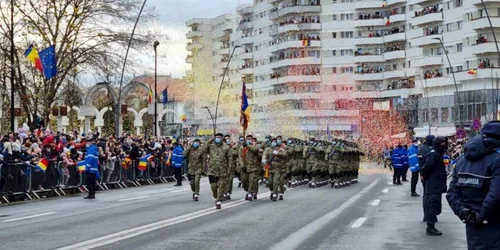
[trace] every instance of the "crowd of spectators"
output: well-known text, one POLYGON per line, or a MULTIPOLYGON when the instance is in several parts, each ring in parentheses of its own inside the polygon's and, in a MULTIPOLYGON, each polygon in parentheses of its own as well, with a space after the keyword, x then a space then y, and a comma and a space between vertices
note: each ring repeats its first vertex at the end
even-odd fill
POLYGON ((435 69, 436 70, 427 70, 424 74, 424 79, 429 79, 442 77, 443 76, 441 72, 439 70, 435 69))
POLYGON ((423 16, 429 14, 434 13, 441 12, 444 10, 441 8, 439 8, 439 5, 434 5, 434 6, 423 8, 423 10, 421 11, 415 11, 414 14, 415 17, 423 16))

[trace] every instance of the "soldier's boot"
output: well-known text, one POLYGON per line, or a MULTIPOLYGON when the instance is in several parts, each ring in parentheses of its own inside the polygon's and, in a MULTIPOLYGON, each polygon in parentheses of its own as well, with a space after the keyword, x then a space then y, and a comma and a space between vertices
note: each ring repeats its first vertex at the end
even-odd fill
POLYGON ((351 181, 346 181, 346 185, 349 186, 351 185, 351 181))
POLYGON ((316 184, 314 182, 310 182, 312 183, 309 183, 309 188, 316 188, 316 184))
POLYGON ((223 201, 227 200, 227 196, 225 192, 223 195, 223 200, 221 201, 223 201))
POLYGON ((196 201, 200 200, 199 199, 199 195, 198 194, 194 194, 193 196, 193 200, 196 201))
POLYGON ((259 185, 261 185, 265 182, 263 180, 259 180, 258 184, 259 182, 259 185))
POLYGON ((275 193, 273 193, 271 197, 271 200, 274 202, 278 201, 277 200, 277 194, 275 193))
POLYGON ((266 179, 265 181, 265 187, 268 188, 269 187, 269 183, 266 179))
POLYGON ((193 193, 192 196, 193 201, 195 199, 195 195, 197 194, 193 193))
POLYGON ((279 200, 284 200, 284 195, 285 194, 281 193, 279 195, 279 200))
POLYGON ((339 189, 340 187, 339 183, 337 182, 335 182, 333 187, 336 189, 339 189))
POLYGON ((292 185, 292 181, 288 181, 287 184, 288 187, 292 187, 293 183, 292 185))
POLYGON ((257 200, 257 193, 253 193, 253 199, 256 200, 257 200))
POLYGON ((216 209, 221 209, 222 205, 220 204, 223 202, 219 201, 216 201, 215 204, 216 209))
POLYGON ((229 193, 226 194, 226 199, 229 200, 231 200, 231 194, 229 193))
POLYGON ((252 200, 253 197, 251 193, 247 193, 246 198, 245 196, 245 200, 249 201, 253 201, 252 200))

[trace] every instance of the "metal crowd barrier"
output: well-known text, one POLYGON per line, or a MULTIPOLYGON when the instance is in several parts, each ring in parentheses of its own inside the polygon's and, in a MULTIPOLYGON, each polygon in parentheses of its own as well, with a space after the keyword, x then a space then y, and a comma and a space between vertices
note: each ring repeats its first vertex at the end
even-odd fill
MULTIPOLYGON (((64 162, 60 161, 49 161, 46 171, 42 172, 31 163, 21 162, 8 162, 0 163, 0 204, 5 203, 9 203, 13 201, 38 199, 56 196, 65 196, 76 193, 83 193, 88 192, 85 183, 85 172, 79 172, 76 166, 66 166, 64 162)), ((171 182, 175 182, 174 172, 174 168, 165 164, 167 163, 156 158, 153 162, 148 162, 148 166, 145 171, 138 168, 139 160, 133 160, 128 168, 122 167, 120 159, 111 159, 100 164, 99 169, 100 179, 97 183, 99 189, 103 191, 108 190, 112 187, 117 188, 137 187, 146 184, 150 185, 171 182)), ((187 164, 185 164, 182 170, 182 176, 187 179, 187 164)))

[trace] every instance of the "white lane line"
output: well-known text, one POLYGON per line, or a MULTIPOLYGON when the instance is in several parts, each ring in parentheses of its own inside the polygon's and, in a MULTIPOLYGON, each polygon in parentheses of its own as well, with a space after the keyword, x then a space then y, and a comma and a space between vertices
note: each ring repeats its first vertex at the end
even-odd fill
POLYGON ((361 227, 363 223, 368 219, 364 217, 362 217, 357 220, 356 221, 351 227, 352 228, 357 228, 361 227))
POLYGON ((382 192, 384 193, 388 193, 389 191, 389 189, 383 189, 382 192))
POLYGON ((370 204, 373 206, 378 206, 379 205, 381 201, 379 200, 375 200, 370 204))
MULTIPOLYGON (((127 239, 140 235, 148 233, 159 229, 164 228, 201 217, 206 215, 211 214, 218 212, 223 211, 227 209, 249 203, 248 201, 242 199, 236 201, 222 204, 222 210, 217 210, 213 207, 208 208, 180 216, 149 224, 125 230, 89 240, 79 243, 56 249, 57 250, 76 250, 91 249, 107 245, 127 239)), ((268 192, 267 193, 259 194, 263 197, 269 196, 272 193, 268 192)), ((291 188, 287 190, 293 190, 291 188)))
POLYGON ((141 197, 136 197, 124 199, 118 200, 120 202, 129 201, 142 199, 150 197, 148 196, 139 196, 141 197))
POLYGON ((392 182, 388 182, 387 185, 392 185, 394 183, 392 182))
POLYGON ((10 222, 22 220, 27 219, 39 217, 49 215, 57 213, 55 212, 49 212, 45 213, 39 214, 23 217, 17 218, 5 220, 2 221, 4 222, 10 222))
POLYGON ((343 212, 351 206, 358 200, 367 192, 375 186, 376 186, 379 181, 378 179, 363 189, 358 193, 345 202, 339 207, 325 215, 317 219, 293 233, 286 238, 274 245, 269 249, 274 250, 280 250, 284 249, 291 250, 296 249, 304 242, 327 225, 329 224, 343 212))
POLYGON ((182 192, 189 191, 189 189, 182 189, 178 190, 174 190, 169 192, 169 193, 173 193, 182 192))

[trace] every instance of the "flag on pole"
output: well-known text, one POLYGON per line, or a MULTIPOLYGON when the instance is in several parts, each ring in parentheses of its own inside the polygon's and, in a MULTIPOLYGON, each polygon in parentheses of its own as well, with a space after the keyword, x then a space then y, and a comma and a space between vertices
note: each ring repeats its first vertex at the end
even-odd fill
POLYGON ((86 166, 85 161, 79 161, 77 164, 77 169, 79 173, 81 173, 85 171, 86 166))
POLYGON ((477 70, 476 69, 472 69, 468 71, 467 74, 472 75, 476 75, 477 74, 477 70))
POLYGON ((153 91, 151 87, 149 87, 148 98, 148 104, 153 104, 153 91))
POLYGON ((390 25, 391 24, 390 17, 389 15, 385 17, 385 25, 390 25))
POLYGON ((330 141, 331 137, 331 133, 329 127, 329 125, 327 125, 327 131, 328 141, 330 141))
POLYGON ((55 45, 51 45, 51 46, 47 48, 40 52, 39 56, 42 63, 44 76, 45 76, 46 80, 49 80, 54 77, 58 73, 56 56, 55 45))
POLYGON ((46 170, 49 164, 48 163, 47 159, 43 158, 37 163, 36 168, 40 170, 41 172, 45 173, 46 170))
POLYGON ((387 7, 387 1, 385 0, 383 0, 382 5, 383 8, 387 7))
POLYGON ((243 81, 242 88, 242 93, 241 108, 240 123, 242 126, 245 131, 248 127, 249 120, 250 116, 250 112, 246 90, 246 85, 243 81))
POLYGON ((40 58, 38 51, 32 46, 34 45, 30 45, 27 49, 24 54, 27 59, 34 64, 37 69, 43 74, 44 71, 41 59, 40 58))
POLYGON ((163 105, 166 105, 168 102, 168 87, 167 87, 163 90, 162 94, 163 98, 163 105))

